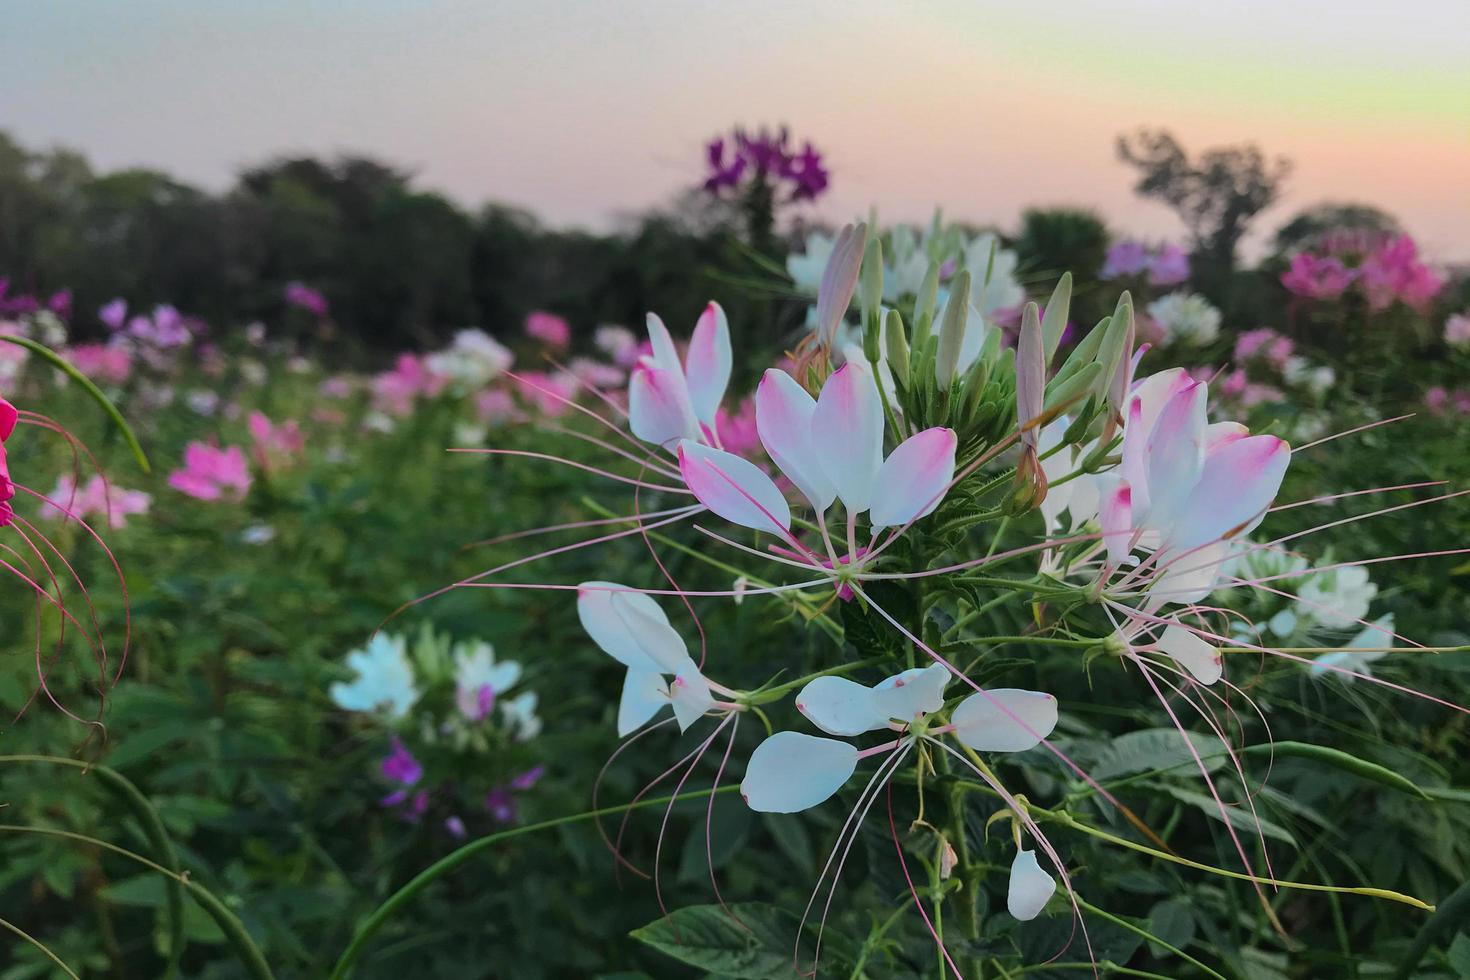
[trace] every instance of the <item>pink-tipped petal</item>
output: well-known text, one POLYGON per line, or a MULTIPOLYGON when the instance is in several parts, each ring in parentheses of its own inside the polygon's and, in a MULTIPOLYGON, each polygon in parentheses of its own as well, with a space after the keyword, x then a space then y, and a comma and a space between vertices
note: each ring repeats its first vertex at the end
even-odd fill
POLYGON ((1007 910, 1016 920, 1029 921, 1039 915, 1056 890, 1056 884, 1052 877, 1041 868, 1035 852, 1031 850, 1020 850, 1013 862, 1008 885, 1007 910))
POLYGON ((885 721, 891 719, 905 723, 913 721, 920 716, 938 711, 944 704, 944 690, 951 678, 950 670, 942 664, 934 663, 926 667, 909 669, 882 681, 872 689, 875 703, 885 721))
POLYGON ((868 508, 877 472, 882 464, 884 424, 882 404, 872 373, 864 362, 848 361, 828 378, 819 396, 811 423, 813 457, 850 513, 860 513, 868 508))
POLYGON ((658 605, 638 600, 650 598, 638 593, 618 592, 612 594, 611 608, 626 629, 626 634, 660 673, 675 674, 684 669, 689 660, 687 647, 682 638, 672 627, 658 605))
POLYGON ((727 388, 732 368, 733 356, 728 323, 725 313, 718 303, 710 302, 700 317, 692 335, 686 358, 685 373, 692 407, 697 420, 712 428, 716 425, 716 414, 727 388))
POLYGON ((796 708, 814 725, 831 735, 854 736, 887 727, 887 715, 879 709, 875 702, 873 689, 843 677, 827 676, 815 679, 803 687, 796 697, 796 708))
POLYGON ((1149 503, 1148 526, 1164 528, 1170 526, 1185 505, 1200 476, 1204 459, 1207 389, 1203 383, 1195 382, 1178 390, 1163 407, 1150 435, 1147 448, 1147 479, 1149 503))
POLYGON ((1158 648, 1203 684, 1212 685, 1220 679, 1223 673, 1223 657, 1217 649, 1189 630, 1177 625, 1171 625, 1165 628, 1158 641, 1158 648))
POLYGON ((1201 601, 1216 588, 1231 547, 1228 541, 1220 541, 1182 553, 1167 550, 1156 558, 1162 570, 1150 589, 1150 595, 1156 599, 1151 605, 1157 609, 1168 603, 1190 604, 1201 601))
POLYGON ((1249 429, 1241 423, 1230 421, 1223 421, 1207 425, 1205 432, 1205 450, 1207 455, 1229 443, 1249 436, 1249 429))
POLYGON ((1143 423, 1143 404, 1141 399, 1135 397, 1129 400, 1126 416, 1119 473, 1132 490, 1131 504, 1133 513, 1141 517, 1147 513, 1149 503, 1147 463, 1147 446, 1149 431, 1143 423))
POLYGON ((859 757, 857 749, 849 743, 784 730, 768 737, 752 752, 741 788, 742 795, 751 809, 761 812, 790 813, 802 811, 825 801, 845 784, 855 770, 859 757))
POLYGON ((617 729, 619 737, 625 737, 653 718, 658 712, 670 702, 668 687, 661 674, 651 671, 638 670, 630 668, 627 672, 621 694, 617 719, 617 729))
POLYGON ((1110 474, 1098 476, 1100 486, 1099 523, 1109 562, 1115 566, 1120 566, 1126 563, 1130 555, 1134 524, 1132 517, 1132 491, 1129 483, 1110 474))
POLYGON ((8 400, 0 397, 0 441, 8 440, 15 428, 18 418, 18 412, 8 400))
POLYGON ((932 513, 939 505, 954 473, 957 436, 953 429, 936 427, 917 433, 899 445, 881 466, 875 479, 870 504, 870 521, 874 528, 901 526, 932 513))
POLYGON ((960 703, 952 713, 951 720, 955 727, 955 737, 970 748, 983 752, 1018 752, 1032 748, 1051 733, 1057 723, 1058 709, 1056 698, 1046 693, 1017 689, 995 689, 973 694, 960 703))
POLYGON ((686 656, 683 662, 674 673, 674 677, 669 686, 670 696, 676 720, 681 732, 686 730, 716 705, 708 684, 692 659, 686 656))
POLYGON ((654 366, 677 374, 682 378, 683 372, 676 346, 666 326, 657 314, 648 313, 646 317, 646 325, 649 338, 654 366))
POLYGON ((735 455, 686 440, 678 446, 679 467, 685 483, 698 500, 716 514, 732 522, 755 530, 782 535, 789 530, 791 519, 787 502, 773 481, 755 465, 735 455))
POLYGON ((629 422, 634 435, 645 441, 665 448, 677 440, 697 437, 699 431, 682 376, 677 372, 661 368, 646 360, 634 369, 629 385, 629 422))
POLYGON ((837 491, 814 458, 812 436, 812 418, 817 403, 786 371, 770 368, 764 374, 755 394, 757 431, 764 448, 780 469, 806 497, 816 512, 821 513, 832 503, 837 491))
POLYGON ((1233 440, 1221 446, 1207 456, 1197 485, 1175 523, 1168 542, 1178 549, 1189 549, 1205 543, 1246 534, 1257 525, 1276 496, 1290 460, 1290 445, 1275 436, 1263 435, 1233 440))
POLYGON ((1146 442, 1165 404, 1179 391, 1195 383, 1193 379, 1184 368, 1173 368, 1153 374, 1139 381, 1133 390, 1132 399, 1139 403, 1139 434, 1146 442))
POLYGON ((661 667, 644 652, 642 644, 635 638, 613 604, 614 595, 625 597, 626 602, 641 609, 645 615, 668 625, 667 618, 653 598, 641 593, 624 591, 627 587, 612 582, 588 581, 578 585, 577 611, 582 627, 603 651, 632 670, 658 673, 661 667))
POLYGON ((856 287, 866 242, 866 225, 845 225, 838 234, 818 288, 816 311, 816 330, 820 343, 829 350, 834 342, 837 330, 849 307, 856 287))

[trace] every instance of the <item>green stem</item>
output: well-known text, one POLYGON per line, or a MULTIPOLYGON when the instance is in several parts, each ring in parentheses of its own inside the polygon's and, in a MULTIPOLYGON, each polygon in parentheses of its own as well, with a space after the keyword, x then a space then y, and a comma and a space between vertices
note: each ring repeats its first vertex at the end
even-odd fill
POLYGON ((47 957, 63 972, 73 980, 80 980, 77 974, 73 971, 53 952, 37 939, 22 930, 7 920, 0 918, 0 927, 12 933, 38 950, 47 957))
MULTIPOLYGON (((1228 980, 1224 976, 1183 951, 1128 921, 1094 906, 1074 894, 1073 898, 1081 908, 1137 935, 1185 960, 1217 980, 1228 980)), ((1143 973, 1136 975, 1151 977, 1156 975, 1143 973)))
MULTIPOLYGON (((344 980, 369 939, 403 906, 431 883, 478 854, 504 841, 544 830, 646 807, 670 804, 676 797, 668 796, 622 805, 602 808, 502 831, 467 843, 422 871, 387 899, 359 924, 352 938, 333 968, 328 980, 344 980)), ((727 785, 715 790, 698 790, 679 794, 683 799, 695 799, 739 789, 738 785, 727 785)))
POLYGON ((57 829, 14 825, 0 825, 0 832, 37 834, 68 839, 86 843, 111 851, 141 864, 180 883, 216 922, 227 941, 235 950, 248 974, 254 980, 275 980, 268 964, 238 918, 217 898, 207 889, 183 875, 175 873, 148 858, 114 844, 86 835, 57 829))
POLYGON ((815 679, 826 676, 840 674, 879 664, 888 660, 887 656, 876 656, 819 671, 777 686, 753 692, 749 704, 764 704, 777 700, 789 691, 801 687, 815 679))
MULTIPOLYGON (((160 817, 144 794, 129 780, 107 766, 61 757, 34 755, 0 755, 0 763, 39 763, 63 766, 82 770, 84 774, 95 773, 101 782, 130 808, 140 823, 157 859, 173 876, 182 876, 176 851, 160 817)), ((164 977, 175 976, 185 944, 183 909, 183 887, 179 881, 172 881, 167 890, 167 903, 169 918, 169 958, 164 977)))

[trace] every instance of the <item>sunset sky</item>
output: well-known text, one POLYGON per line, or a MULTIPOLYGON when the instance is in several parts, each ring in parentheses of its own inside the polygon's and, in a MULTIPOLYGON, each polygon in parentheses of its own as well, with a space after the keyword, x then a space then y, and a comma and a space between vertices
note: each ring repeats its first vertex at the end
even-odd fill
POLYGON ((1191 149, 1250 139, 1297 164, 1285 200, 1261 221, 1268 232, 1298 208, 1327 199, 1373 202, 1397 215, 1433 257, 1470 261, 1470 4, 1463 0, 1229 2, 1209 5, 1147 0, 1039 5, 981 2, 744 2, 377 0, 212 2, 50 0, 8 4, 0 41, 0 126, 29 145, 65 144, 85 151, 99 166, 148 165, 219 190, 239 167, 278 153, 356 151, 412 167, 422 182, 471 206, 491 199, 527 206, 551 224, 603 228, 698 181, 703 141, 733 123, 786 123, 826 153, 835 179, 819 213, 835 220, 876 207, 889 219, 924 219, 936 204, 953 216, 1009 227, 1028 204, 1091 204, 1123 231, 1177 237, 1181 228, 1165 208, 1133 197, 1130 171, 1114 158, 1114 137, 1141 125, 1168 127, 1191 149))

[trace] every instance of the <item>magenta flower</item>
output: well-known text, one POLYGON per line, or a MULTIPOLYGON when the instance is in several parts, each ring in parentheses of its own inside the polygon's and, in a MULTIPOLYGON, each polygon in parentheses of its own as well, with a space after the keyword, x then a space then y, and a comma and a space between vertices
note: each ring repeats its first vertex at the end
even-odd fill
POLYGON ((751 133, 739 127, 728 137, 716 137, 705 145, 706 177, 703 185, 706 191, 716 195, 724 190, 739 188, 747 178, 752 186, 769 185, 787 202, 815 199, 829 188, 830 176, 820 153, 807 141, 799 151, 791 149, 789 131, 784 127, 774 132, 763 129, 751 133))
POLYGON ((511 782, 511 788, 521 791, 525 791, 534 787, 545 773, 545 765, 538 764, 529 770, 514 777, 511 782))
POLYGON ((420 397, 431 397, 441 392, 447 383, 447 379, 430 370, 422 358, 410 353, 403 353, 397 358, 393 369, 378 375, 372 381, 374 407, 391 415, 402 417, 412 413, 415 400, 420 397))
POLYGON ((125 526, 128 517, 147 513, 151 504, 151 495, 145 492, 111 487, 101 475, 95 474, 79 488, 71 476, 63 475, 50 495, 50 503, 44 506, 42 512, 44 516, 59 519, 71 518, 85 520, 96 516, 104 517, 111 528, 119 529, 125 526))
POLYGON ((726 451, 742 456, 747 456, 759 449, 761 445, 756 418, 756 404, 753 397, 747 397, 733 413, 721 407, 716 412, 716 431, 720 444, 726 451))
POLYGON ((127 346, 115 344, 93 344, 75 345, 66 351, 66 357, 81 372, 95 382, 118 385, 125 383, 132 372, 132 354, 127 346))
POLYGON ((1362 289, 1372 310, 1384 310, 1397 299, 1422 314, 1445 285, 1445 280, 1426 265, 1418 260, 1416 242, 1406 235, 1390 239, 1366 257, 1358 271, 1362 289))
POLYGON ((1190 273, 1190 263, 1188 253, 1179 246, 1172 244, 1165 244, 1153 255, 1149 263, 1149 284, 1156 286, 1166 286, 1178 284, 1188 280, 1190 273))
POLYGON ((289 419, 278 426, 261 412, 257 410, 251 412, 248 418, 248 426, 253 442, 253 454, 262 468, 269 469, 289 462, 304 452, 304 437, 297 422, 289 419))
POLYGON ((1303 252, 1293 257, 1290 268, 1281 278, 1282 284, 1290 291, 1298 295, 1314 299, 1331 299, 1340 296, 1354 281, 1356 274, 1335 257, 1329 256, 1323 257, 1303 252))
POLYGON ((115 298, 103 306, 98 311, 98 317, 101 322, 114 332, 122 330, 126 320, 127 306, 126 301, 120 298, 115 298))
POLYGON ((569 403, 580 388, 575 377, 565 372, 552 373, 535 371, 531 372, 520 372, 519 377, 521 395, 543 415, 554 418, 566 413, 570 408, 569 403))
POLYGON ((1099 274, 1101 279, 1110 279, 1137 276, 1143 273, 1149 266, 1149 255, 1146 247, 1141 241, 1126 239, 1114 243, 1107 253, 1103 267, 1099 274))
POLYGON ((517 815, 517 810, 515 798, 508 789, 501 787, 494 788, 485 796, 484 803, 486 809, 495 821, 502 824, 514 822, 517 815))
POLYGON ((1427 410, 1433 415, 1441 415, 1449 402, 1450 396, 1448 391, 1442 386, 1434 386, 1426 391, 1423 397, 1423 401, 1427 410))
POLYGON ((194 440, 185 447, 184 467, 169 474, 168 482, 173 488, 199 500, 212 501, 223 499, 242 500, 251 484, 245 453, 237 446, 222 448, 194 440))
POLYGON ((569 345, 571 337, 570 326, 564 318, 552 313, 538 310, 528 314, 525 325, 525 333, 530 337, 554 348, 564 348, 569 345))
POLYGON ((300 308, 310 313, 319 319, 325 319, 329 313, 329 308, 327 300, 323 293, 300 282, 293 281, 286 286, 284 292, 285 301, 290 305, 300 308))
POLYGON ((416 785, 423 776, 423 767, 411 753, 400 739, 396 736, 391 739, 392 751, 380 763, 380 772, 385 779, 409 787, 416 785))

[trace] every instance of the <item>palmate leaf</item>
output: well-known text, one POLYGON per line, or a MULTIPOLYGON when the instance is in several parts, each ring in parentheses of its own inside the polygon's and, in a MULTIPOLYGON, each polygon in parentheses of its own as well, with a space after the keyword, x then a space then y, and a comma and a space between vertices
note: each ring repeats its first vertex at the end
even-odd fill
POLYGON ((798 919, 788 913, 765 903, 730 904, 728 912, 717 905, 692 906, 677 910, 632 932, 632 937, 679 961, 719 976, 749 980, 789 980, 797 976, 794 955, 798 919))

